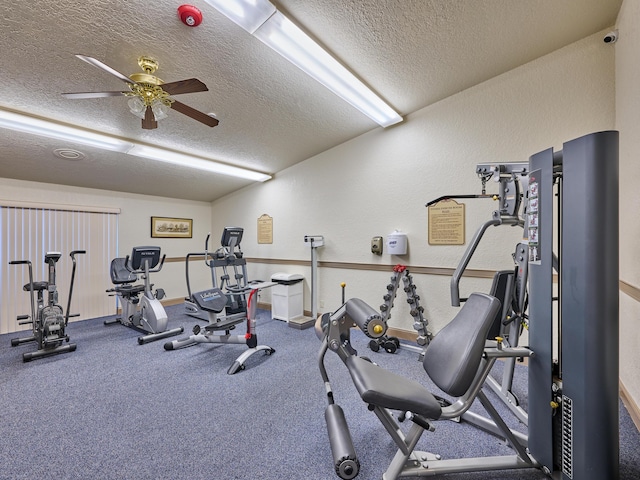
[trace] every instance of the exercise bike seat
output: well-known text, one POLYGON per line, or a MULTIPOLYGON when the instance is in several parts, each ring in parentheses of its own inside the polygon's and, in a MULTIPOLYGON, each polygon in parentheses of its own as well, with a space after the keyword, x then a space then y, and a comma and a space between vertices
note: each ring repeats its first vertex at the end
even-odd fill
POLYGON ((123 285, 118 285, 112 290, 120 294, 124 297, 130 297, 138 294, 144 291, 145 287, 143 284, 136 285, 126 284, 121 284, 123 285))
MULTIPOLYGON (((46 281, 36 281, 38 282, 33 282, 33 290, 36 291, 42 291, 47 289, 48 287, 48 282, 46 281)), ((32 284, 28 283, 23 286, 23 290, 26 291, 31 291, 31 285, 32 284)))

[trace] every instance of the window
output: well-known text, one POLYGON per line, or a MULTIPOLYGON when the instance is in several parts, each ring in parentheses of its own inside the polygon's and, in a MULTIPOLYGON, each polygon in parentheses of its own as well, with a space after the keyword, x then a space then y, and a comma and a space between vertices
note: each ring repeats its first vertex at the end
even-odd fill
POLYGON ((77 255, 77 265, 70 314, 81 314, 72 321, 115 314, 114 301, 105 292, 111 285, 109 270, 110 260, 116 256, 119 209, 83 211, 81 207, 59 206, 61 207, 21 205, 16 204, 0 207, 0 333, 8 333, 28 329, 31 325, 18 325, 17 316, 31 313, 29 293, 23 290, 23 286, 29 282, 28 265, 8 265, 11 260, 30 260, 32 264, 34 281, 47 281, 47 272, 43 257, 47 251, 56 251, 63 254, 57 264, 57 282, 60 304, 66 312, 72 263, 69 253, 74 250, 86 250, 86 255, 77 255))

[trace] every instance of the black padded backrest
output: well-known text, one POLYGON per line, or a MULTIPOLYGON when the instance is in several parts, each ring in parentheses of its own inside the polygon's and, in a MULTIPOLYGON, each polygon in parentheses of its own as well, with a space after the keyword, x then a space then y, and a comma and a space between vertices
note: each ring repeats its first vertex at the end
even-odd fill
POLYGON ((435 335, 425 351, 423 363, 424 368, 428 375, 441 390, 454 397, 460 397, 468 390, 478 369, 484 348, 487 332, 501 308, 501 302, 494 297, 480 293, 472 293, 457 315, 435 335))
MULTIPOLYGON (((499 299, 502 305, 510 305, 511 298, 506 298, 509 284, 512 284, 514 279, 514 270, 503 270, 495 273, 489 295, 490 295, 499 299)), ((487 339, 493 340, 500 335, 503 319, 503 308, 497 314, 487 334, 487 339)), ((510 290, 509 293, 513 293, 510 290)))
POLYGON ((111 263, 110 267, 110 271, 111 279, 113 284, 121 284, 132 283, 137 281, 137 277, 138 276, 126 269, 125 264, 125 258, 114 258, 111 263))

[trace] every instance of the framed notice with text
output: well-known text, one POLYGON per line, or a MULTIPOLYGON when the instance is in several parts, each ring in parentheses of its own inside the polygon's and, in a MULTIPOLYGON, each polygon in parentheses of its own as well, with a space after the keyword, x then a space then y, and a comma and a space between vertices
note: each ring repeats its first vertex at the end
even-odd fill
POLYGON ((428 241, 429 245, 465 245, 465 204, 457 202, 451 199, 446 199, 428 207, 428 241))
POLYGON ((258 244, 273 244, 273 218, 266 214, 263 214, 258 218, 257 223, 257 236, 258 244))

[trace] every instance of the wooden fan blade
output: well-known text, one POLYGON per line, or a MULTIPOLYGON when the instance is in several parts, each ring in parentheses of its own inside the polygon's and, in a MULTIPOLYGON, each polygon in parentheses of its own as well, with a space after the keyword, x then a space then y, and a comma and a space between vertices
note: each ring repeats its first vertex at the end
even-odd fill
POLYGON ((112 91, 105 91, 101 92, 82 92, 66 93, 62 93, 63 97, 74 99, 82 99, 97 98, 119 96, 124 96, 126 92, 112 91))
POLYGON ((76 57, 107 72, 117 77, 126 83, 135 84, 136 82, 112 68, 98 60, 92 57, 77 54, 76 57))
POLYGON ((211 127, 215 127, 219 122, 218 120, 206 114, 184 104, 180 102, 174 100, 171 105, 171 108, 179 112, 211 127))
POLYGON ((171 95, 190 93, 197 92, 208 91, 207 86, 196 78, 192 78, 184 80, 166 83, 162 84, 161 87, 163 90, 171 95))
POLYGON ((157 122, 155 119, 151 106, 148 106, 145 112, 145 117, 142 121, 142 128, 145 129, 153 129, 157 128, 157 122))

